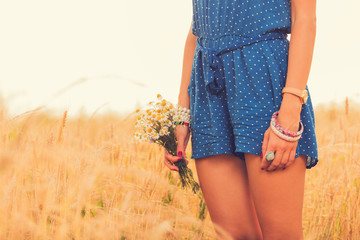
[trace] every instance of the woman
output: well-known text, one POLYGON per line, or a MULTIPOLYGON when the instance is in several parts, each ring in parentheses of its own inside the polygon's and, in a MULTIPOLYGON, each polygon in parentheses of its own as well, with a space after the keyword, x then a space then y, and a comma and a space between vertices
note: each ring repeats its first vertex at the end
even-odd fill
POLYGON ((305 171, 316 165, 318 161, 314 114, 307 82, 312 60, 316 29, 315 0, 193 0, 193 14, 192 22, 185 44, 182 79, 178 101, 178 105, 190 110, 190 126, 177 126, 176 135, 178 142, 178 156, 172 156, 165 151, 165 164, 172 170, 179 170, 173 163, 179 160, 179 156, 184 155, 189 138, 191 133, 192 156, 195 162, 200 185, 215 229, 221 239, 268 239, 303 239, 302 224, 302 210, 304 191, 305 171), (281 135, 278 130, 271 128, 270 123, 275 120, 284 129, 298 135, 291 138, 289 133, 281 135), (291 32, 291 40, 286 38, 291 32))

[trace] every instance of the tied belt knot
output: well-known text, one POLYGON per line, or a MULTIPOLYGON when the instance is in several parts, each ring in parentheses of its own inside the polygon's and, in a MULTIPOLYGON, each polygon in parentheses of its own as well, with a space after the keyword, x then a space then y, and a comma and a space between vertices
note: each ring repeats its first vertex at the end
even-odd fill
MULTIPOLYGON (((223 42, 225 46, 224 45, 221 49, 205 48, 202 43, 202 40, 207 38, 198 37, 196 40, 197 49, 202 53, 197 56, 201 58, 200 66, 202 66, 206 69, 203 69, 204 75, 205 87, 208 92, 212 95, 218 95, 225 88, 225 84, 221 60, 219 57, 222 54, 242 47, 248 45, 258 42, 266 40, 279 39, 286 39, 288 33, 274 32, 267 32, 267 33, 251 36, 243 36, 239 35, 237 36, 233 36, 230 41, 223 42)), ((211 41, 215 41, 215 39, 211 39, 211 41)))

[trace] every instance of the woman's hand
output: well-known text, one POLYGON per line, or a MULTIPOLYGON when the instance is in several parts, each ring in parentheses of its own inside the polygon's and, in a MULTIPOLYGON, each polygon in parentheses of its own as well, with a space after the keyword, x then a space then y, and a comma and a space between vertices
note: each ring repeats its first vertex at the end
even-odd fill
MULTIPOLYGON (((274 133, 270 126, 265 132, 262 148, 262 152, 263 156, 261 160, 261 169, 269 171, 276 171, 274 170, 284 169, 292 164, 295 160, 296 150, 298 141, 291 142, 284 140, 278 136, 274 133), (269 152, 274 152, 275 154, 274 160, 270 161, 266 161, 266 154, 269 152)), ((278 116, 278 123, 286 129, 295 132, 299 130, 300 114, 296 112, 296 113, 292 110, 288 110, 284 107, 285 108, 280 108, 278 116)))
POLYGON ((182 156, 184 156, 187 165, 189 163, 188 159, 186 157, 185 152, 190 136, 190 134, 189 127, 184 125, 177 125, 175 131, 175 135, 178 143, 177 146, 177 156, 175 156, 171 155, 164 147, 164 161, 166 166, 171 170, 178 171, 179 169, 174 164, 174 162, 176 162, 182 159, 182 156))
POLYGON ((181 159, 181 157, 171 155, 166 149, 165 147, 164 150, 164 162, 167 167, 171 170, 175 171, 179 171, 178 167, 175 166, 174 163, 175 162, 181 159))

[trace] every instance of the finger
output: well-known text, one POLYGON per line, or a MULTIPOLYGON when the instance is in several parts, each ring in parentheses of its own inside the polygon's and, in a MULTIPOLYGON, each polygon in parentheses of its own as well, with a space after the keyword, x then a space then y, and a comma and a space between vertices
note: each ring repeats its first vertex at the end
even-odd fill
POLYGON ((272 161, 270 161, 266 160, 266 156, 269 152, 273 152, 276 151, 271 149, 271 148, 268 148, 265 153, 264 155, 264 159, 262 161, 264 162, 261 162, 262 166, 265 166, 263 167, 260 166, 262 170, 266 170, 270 165, 272 161))
POLYGON ((164 162, 167 167, 171 170, 173 170, 178 171, 178 169, 171 161, 166 158, 164 158, 164 162))
POLYGON ((173 166, 172 164, 169 160, 165 158, 164 161, 165 165, 171 170, 178 171, 179 170, 178 167, 177 168, 174 164, 173 166))
POLYGON ((172 162, 176 162, 182 159, 182 157, 176 156, 174 156, 167 151, 165 153, 165 157, 172 162))
POLYGON ((167 167, 171 170, 177 171, 179 170, 178 167, 177 168, 169 158, 171 158, 174 156, 172 155, 168 152, 166 148, 164 148, 164 162, 167 167))
POLYGON ((282 159, 278 167, 279 171, 281 168, 281 170, 285 169, 285 165, 286 165, 289 159, 290 153, 290 151, 285 151, 283 154, 282 159))
POLYGON ((185 139, 181 139, 183 140, 179 140, 177 146, 177 156, 181 156, 180 157, 184 156, 185 149, 184 148, 184 143, 185 139))
POLYGON ((262 149, 263 157, 261 159, 261 163, 260 165, 261 169, 265 169, 268 165, 268 161, 266 159, 267 150, 269 139, 269 129, 267 129, 264 134, 264 137, 262 145, 262 149))
POLYGON ((268 165, 267 171, 273 171, 277 170, 282 158, 283 154, 284 153, 280 151, 276 151, 275 153, 275 157, 273 161, 271 163, 269 167, 268 165))
POLYGON ((185 160, 186 161, 185 147, 184 146, 185 139, 181 140, 180 140, 177 145, 177 155, 181 160, 182 156, 185 160))
POLYGON ((289 167, 289 166, 295 162, 296 150, 296 148, 293 148, 290 153, 289 156, 289 158, 287 164, 286 163, 285 168, 289 167))

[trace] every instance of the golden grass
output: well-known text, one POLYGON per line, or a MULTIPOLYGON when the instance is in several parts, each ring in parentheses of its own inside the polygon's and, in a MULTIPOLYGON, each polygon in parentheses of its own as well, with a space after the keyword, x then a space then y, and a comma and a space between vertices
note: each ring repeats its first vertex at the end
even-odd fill
MULTIPOLYGON (((69 120, 66 110, 62 118, 54 117, 48 112, 34 110, 10 119, 5 108, 0 101, 0 223, 0 239, 215 239, 215 233, 208 212, 204 221, 198 220, 199 198, 190 191, 181 189, 176 172, 171 172, 163 163, 163 150, 155 144, 136 143, 132 135, 135 114, 130 116, 120 116, 113 114, 106 114, 89 117, 81 115, 69 120)), ((360 107, 347 100, 346 104, 321 106, 315 108, 320 163, 311 170, 307 170, 303 222, 305 239, 360 239, 360 160, 360 128, 359 123, 360 107)), ((194 160, 190 160, 189 166, 197 179, 194 160)), ((191 146, 189 145, 186 155, 190 156, 191 146)))

